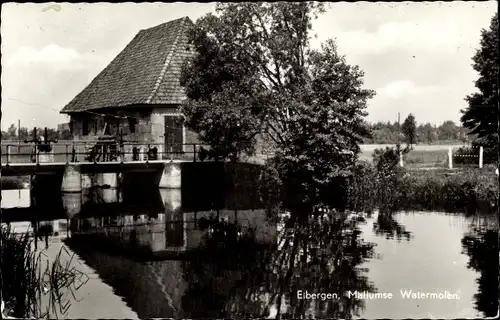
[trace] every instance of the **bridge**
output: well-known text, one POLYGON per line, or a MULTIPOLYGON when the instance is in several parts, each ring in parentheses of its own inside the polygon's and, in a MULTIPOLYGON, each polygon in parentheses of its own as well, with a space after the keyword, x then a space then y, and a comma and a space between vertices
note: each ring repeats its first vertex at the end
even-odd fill
POLYGON ((108 173, 139 172, 152 172, 163 169, 164 165, 171 163, 177 164, 191 161, 175 159, 172 160, 133 161, 125 162, 114 161, 110 162, 59 162, 37 163, 14 163, 6 164, 1 166, 1 172, 2 176, 20 176, 42 174, 46 175, 59 174, 64 174, 65 169, 69 166, 79 168, 80 173, 84 174, 97 173, 108 173))
MULTIPOLYGON (((61 166, 69 163, 76 164, 88 164, 133 163, 137 164, 160 163, 167 161, 184 162, 211 161, 206 159, 206 151, 211 149, 209 145, 195 143, 174 145, 165 148, 165 144, 159 144, 143 142, 124 142, 113 140, 86 140, 84 141, 66 141, 62 143, 48 143, 40 142, 32 143, 10 142, 1 144, 1 161, 2 167, 9 167, 21 169, 33 166, 41 166, 50 167, 49 163, 55 166, 61 166)), ((251 158, 243 160, 243 162, 256 163, 261 162, 268 157, 260 153, 251 158)))
MULTIPOLYGON (((74 141, 67 143, 18 143, 2 144, 1 163, 1 176, 38 176, 55 175, 62 178, 62 191, 77 192, 81 191, 82 175, 100 175, 101 184, 116 187, 119 180, 118 174, 147 172, 158 173, 157 178, 160 187, 167 188, 180 188, 180 178, 181 166, 185 163, 208 162, 215 162, 204 157, 205 152, 211 148, 207 145, 195 144, 184 144, 166 151, 162 150, 164 145, 148 143, 126 143, 114 141, 99 140, 95 141, 74 141), (171 150, 183 150, 174 152, 171 150)), ((259 155, 239 162, 254 164, 264 164, 264 156, 259 155)))

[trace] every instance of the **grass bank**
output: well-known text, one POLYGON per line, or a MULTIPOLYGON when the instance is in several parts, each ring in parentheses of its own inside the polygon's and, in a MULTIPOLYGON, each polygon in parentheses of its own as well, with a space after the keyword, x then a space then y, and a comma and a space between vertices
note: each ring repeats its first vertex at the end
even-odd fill
POLYGON ((467 168, 452 170, 443 169, 423 170, 416 170, 397 168, 393 171, 384 173, 378 172, 369 164, 360 164, 357 170, 351 192, 351 207, 358 210, 368 210, 372 208, 378 208, 385 211, 412 210, 441 210, 451 212, 460 212, 473 213, 477 212, 490 213, 496 212, 499 198, 498 178, 494 171, 489 169, 467 168))
POLYGON ((402 187, 409 196, 409 203, 404 206, 417 207, 417 209, 432 209, 437 207, 449 211, 465 211, 469 213, 474 213, 478 211, 488 213, 496 211, 498 203, 499 192, 497 176, 488 170, 471 169, 445 170, 409 171, 407 175, 402 182, 402 187))

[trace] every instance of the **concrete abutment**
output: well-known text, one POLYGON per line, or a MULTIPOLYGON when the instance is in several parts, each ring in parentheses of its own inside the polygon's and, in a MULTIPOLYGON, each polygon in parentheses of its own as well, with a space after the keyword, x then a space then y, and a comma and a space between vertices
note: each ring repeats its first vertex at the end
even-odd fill
POLYGON ((171 162, 169 163, 165 163, 159 184, 159 188, 175 189, 180 188, 182 184, 181 181, 181 171, 182 171, 180 163, 175 163, 171 162))

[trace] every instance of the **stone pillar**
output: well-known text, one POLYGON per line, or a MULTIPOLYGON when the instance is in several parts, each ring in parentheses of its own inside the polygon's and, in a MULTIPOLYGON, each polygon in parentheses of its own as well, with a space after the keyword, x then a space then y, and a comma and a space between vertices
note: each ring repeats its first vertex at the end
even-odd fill
POLYGON ((82 194, 73 192, 71 193, 66 192, 61 195, 63 196, 62 197, 63 207, 66 213, 66 216, 70 219, 77 215, 81 212, 82 202, 82 194))
POLYGON ((453 169, 453 161, 452 152, 452 148, 450 145, 448 152, 448 165, 449 169, 453 169))
POLYGON ((63 192, 76 192, 80 193, 82 191, 81 180, 81 174, 80 167, 77 165, 72 165, 68 164, 65 166, 65 170, 62 181, 61 190, 63 192))
POLYGON ((171 212, 177 212, 181 207, 181 189, 170 189, 164 188, 166 189, 159 189, 160 193, 164 207, 165 207, 166 211, 171 212))
POLYGON ((399 155, 400 157, 400 166, 403 167, 404 166, 403 159, 403 154, 401 150, 399 155))
POLYGON ((181 165, 178 163, 169 162, 171 163, 165 163, 162 175, 160 180, 159 187, 160 188, 168 188, 172 189, 181 188, 181 165))

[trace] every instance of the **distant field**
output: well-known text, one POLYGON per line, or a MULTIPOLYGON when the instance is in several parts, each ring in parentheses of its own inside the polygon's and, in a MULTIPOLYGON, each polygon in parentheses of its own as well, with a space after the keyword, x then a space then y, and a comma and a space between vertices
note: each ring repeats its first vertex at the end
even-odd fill
MULTIPOLYGON (((409 168, 434 167, 448 167, 448 151, 450 146, 454 151, 463 145, 459 144, 453 145, 414 145, 412 151, 405 155, 404 159, 404 167, 409 168)), ((359 159, 372 162, 372 155, 375 149, 390 147, 394 147, 394 145, 360 145, 362 151, 359 159)))
MULTIPOLYGON (((431 145, 419 144, 413 146, 413 150, 416 151, 431 151, 448 150, 450 146, 451 147, 455 149, 463 146, 463 144, 457 144, 449 145, 451 144, 435 145, 431 145)), ((372 152, 376 149, 388 147, 395 147, 395 145, 393 144, 364 144, 360 145, 362 151, 365 152, 372 152)))

